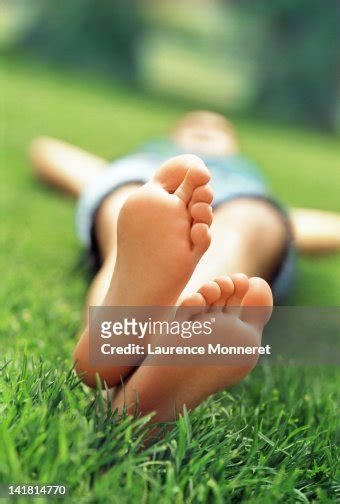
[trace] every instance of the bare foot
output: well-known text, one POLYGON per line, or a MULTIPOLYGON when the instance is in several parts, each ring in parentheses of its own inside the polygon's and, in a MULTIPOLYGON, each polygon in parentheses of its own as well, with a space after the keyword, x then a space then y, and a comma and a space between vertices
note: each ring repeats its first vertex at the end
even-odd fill
MULTIPOLYGON (((174 306, 179 296, 192 274, 198 262, 210 244, 209 228, 212 221, 212 211, 211 204, 213 197, 212 190, 207 184, 210 179, 210 174, 204 163, 197 156, 183 155, 174 158, 165 163, 156 173, 152 180, 132 193, 123 205, 120 211, 117 228, 117 257, 114 271, 108 291, 102 306, 174 306)), ((77 363, 75 369, 80 374, 85 373, 83 381, 91 387, 96 387, 96 372, 111 388, 120 383, 122 379, 134 369, 129 366, 97 368, 89 365, 89 326, 84 331, 74 353, 74 358, 77 363)), ((168 315, 165 310, 164 317, 168 315)))
MULTIPOLYGON (((238 382, 246 376, 256 364, 258 359, 258 355, 252 355, 247 364, 239 365, 195 367, 148 366, 148 357, 143 364, 133 375, 116 397, 112 406, 121 410, 127 406, 130 411, 134 411, 137 396, 139 411, 143 414, 156 411, 155 421, 172 421, 176 416, 177 412, 181 412, 184 405, 190 410, 194 408, 210 395, 238 382)), ((270 318, 272 309, 272 294, 269 286, 264 280, 257 278, 248 279, 245 275, 237 274, 230 277, 221 277, 204 285, 198 292, 184 301, 182 306, 194 308, 194 320, 203 321, 212 316, 208 312, 213 309, 216 322, 225 330, 226 338, 225 345, 260 346, 263 328, 270 318), (262 307, 261 310, 247 310, 247 307, 262 307), (235 314, 235 309, 229 307, 239 307, 235 314)))
POLYGON ((152 180, 132 193, 121 209, 118 221, 118 247, 116 264, 110 288, 103 304, 114 306, 167 306, 174 305, 193 272, 198 262, 210 244, 209 228, 212 222, 212 211, 211 204, 213 196, 211 188, 207 185, 210 179, 210 174, 204 163, 198 157, 191 155, 183 155, 171 159, 158 170, 152 180))

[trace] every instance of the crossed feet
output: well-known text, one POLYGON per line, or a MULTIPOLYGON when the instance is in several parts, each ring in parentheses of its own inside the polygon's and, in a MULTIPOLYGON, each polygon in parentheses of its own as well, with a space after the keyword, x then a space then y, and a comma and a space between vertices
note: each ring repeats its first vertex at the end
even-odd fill
MULTIPOLYGON (((159 169, 152 180, 132 193, 123 206, 119 215, 117 233, 118 241, 117 260, 109 289, 103 304, 107 306, 174 306, 202 256, 210 245, 209 228, 213 220, 212 209, 213 192, 209 185, 210 173, 202 160, 192 155, 174 157, 159 169)), ((121 410, 127 406, 134 409, 137 395, 140 413, 156 411, 156 421, 166 421, 174 419, 175 405, 179 412, 184 404, 191 410, 209 395, 241 380, 256 365, 256 359, 246 365, 214 367, 204 369, 195 367, 148 366, 147 356, 144 363, 131 374, 131 369, 111 369, 110 386, 119 385, 122 377, 129 376, 114 398, 113 407, 121 410)), ((204 320, 210 308, 218 312, 219 319, 228 329, 225 336, 227 346, 232 341, 245 340, 252 345, 259 345, 264 326, 270 317, 273 300, 270 288, 266 282, 259 278, 249 278, 241 273, 230 276, 224 276, 203 285, 198 292, 182 301, 182 307, 195 307, 195 317, 204 320), (248 311, 246 307, 268 307, 265 311, 248 311), (240 307, 236 314, 228 314, 228 307, 240 307)), ((81 361, 82 356, 79 344, 74 359, 81 361)))

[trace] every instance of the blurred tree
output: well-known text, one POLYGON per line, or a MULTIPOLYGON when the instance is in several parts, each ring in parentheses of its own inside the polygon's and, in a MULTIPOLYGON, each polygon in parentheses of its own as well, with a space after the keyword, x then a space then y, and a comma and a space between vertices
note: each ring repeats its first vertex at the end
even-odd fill
POLYGON ((36 6, 37 14, 21 38, 21 47, 48 58, 110 72, 134 82, 139 81, 152 89, 204 102, 204 106, 249 110, 283 119, 302 120, 329 128, 340 127, 340 49, 339 44, 340 0, 117 0, 5 0, 27 5, 31 13, 36 6))
POLYGON ((138 0, 35 0, 38 14, 21 38, 21 46, 49 58, 84 66, 89 66, 93 69, 100 69, 116 73, 132 81, 137 78, 136 44, 142 28, 138 0))
POLYGON ((334 127, 336 120, 336 111, 339 107, 340 87, 340 55, 339 34, 340 18, 339 14, 340 4, 338 0, 256 0, 224 0, 227 5, 232 7, 240 17, 241 36, 249 57, 256 61, 257 67, 256 79, 258 86, 255 106, 263 111, 271 112, 280 117, 304 119, 328 127, 334 127), (260 43, 254 44, 247 34, 247 22, 241 23, 247 18, 261 19, 262 32, 259 36, 260 43))

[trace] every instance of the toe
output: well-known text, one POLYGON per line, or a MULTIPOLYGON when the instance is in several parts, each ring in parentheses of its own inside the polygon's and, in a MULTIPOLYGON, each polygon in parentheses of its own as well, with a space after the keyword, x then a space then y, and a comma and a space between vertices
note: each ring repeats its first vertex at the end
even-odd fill
POLYGON ((199 202, 192 205, 191 210, 191 215, 194 222, 207 224, 209 226, 211 225, 213 218, 213 214, 212 207, 207 203, 199 202))
POLYGON ((200 314, 204 311, 206 304, 204 297, 199 293, 195 293, 185 298, 178 308, 176 314, 176 320, 180 322, 191 320, 195 316, 200 314))
POLYGON ((153 178, 153 181, 161 185, 167 192, 174 193, 179 188, 184 181, 190 169, 196 170, 200 173, 204 174, 201 178, 202 182, 194 186, 196 187, 206 184, 210 179, 210 172, 201 159, 196 156, 187 154, 173 157, 167 160, 156 172, 153 178))
POLYGON ((204 297, 206 304, 207 305, 211 305, 217 301, 220 297, 221 295, 221 291, 220 287, 217 282, 210 281, 205 284, 199 289, 199 293, 204 297))
POLYGON ((208 169, 204 163, 199 157, 192 155, 182 155, 182 162, 186 165, 187 169, 185 176, 183 180, 176 190, 175 195, 182 200, 185 204, 189 204, 195 190, 197 188, 208 183, 210 179, 210 173, 208 169))
POLYGON ((200 292, 193 294, 184 299, 181 305, 181 307, 203 307, 207 304, 204 297, 200 292))
POLYGON ((211 241, 211 237, 209 231, 209 225, 202 223, 194 223, 191 229, 191 240, 193 244, 194 248, 197 252, 201 254, 205 252, 209 248, 211 241))
POLYGON ((215 282, 219 285, 221 292, 219 299, 215 302, 214 306, 225 306, 232 295, 233 295, 235 287, 233 282, 229 276, 221 276, 216 279, 215 282))
POLYGON ((234 306, 239 307, 248 289, 249 285, 249 280, 247 276, 241 273, 231 275, 231 279, 234 285, 234 291, 232 295, 229 299, 226 304, 228 306, 234 306))
POLYGON ((156 172, 153 178, 154 181, 159 184, 167 191, 172 194, 180 185, 183 181, 188 170, 188 167, 184 161, 183 163, 183 156, 176 156, 166 161, 156 172))
POLYGON ((242 301, 241 306, 240 319, 245 322, 255 327, 260 330, 262 330, 264 326, 269 320, 272 312, 273 300, 271 289, 267 282, 260 278, 254 277, 249 280, 249 287, 242 301))
POLYGON ((191 200, 189 204, 189 209, 191 209, 194 204, 199 202, 204 203, 211 204, 213 200, 213 191, 210 185, 206 184, 207 185, 200 186, 196 188, 193 192, 191 200))

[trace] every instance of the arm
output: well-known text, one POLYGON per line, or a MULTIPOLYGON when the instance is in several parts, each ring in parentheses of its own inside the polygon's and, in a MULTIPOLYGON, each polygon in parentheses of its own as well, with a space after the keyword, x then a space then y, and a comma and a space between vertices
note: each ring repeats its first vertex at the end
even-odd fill
POLYGON ((340 213, 308 209, 297 208, 293 208, 290 213, 290 217, 291 221, 296 245, 298 250, 305 253, 321 253, 340 252, 340 213))
POLYGON ((107 165, 107 161, 97 156, 62 141, 46 137, 41 137, 34 140, 31 144, 29 150, 29 157, 34 170, 40 179, 73 196, 78 197, 81 193, 107 165))

